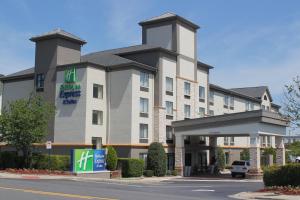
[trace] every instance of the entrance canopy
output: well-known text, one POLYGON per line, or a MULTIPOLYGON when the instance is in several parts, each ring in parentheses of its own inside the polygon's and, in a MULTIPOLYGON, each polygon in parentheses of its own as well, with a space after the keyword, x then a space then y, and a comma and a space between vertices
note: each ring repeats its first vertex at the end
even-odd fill
POLYGON ((283 141, 283 137, 286 133, 286 128, 289 124, 288 120, 279 114, 261 110, 256 110, 254 111, 250 111, 209 117, 176 121, 172 123, 174 129, 175 139, 175 168, 182 174, 184 167, 185 146, 184 141, 184 136, 205 136, 209 137, 209 145, 212 149, 211 156, 215 156, 214 150, 217 145, 216 137, 239 137, 241 136, 250 137, 250 161, 251 171, 255 172, 255 173, 260 171, 260 136, 263 135, 275 136, 276 156, 276 163, 279 165, 285 165, 285 153, 283 141))
POLYGON ((238 113, 228 114, 216 116, 178 121, 174 121, 172 125, 174 129, 175 136, 187 135, 208 136, 248 136, 254 134, 265 135, 284 136, 286 132, 286 128, 289 124, 289 121, 281 116, 280 114, 261 110, 256 110, 254 111, 250 111, 238 113))

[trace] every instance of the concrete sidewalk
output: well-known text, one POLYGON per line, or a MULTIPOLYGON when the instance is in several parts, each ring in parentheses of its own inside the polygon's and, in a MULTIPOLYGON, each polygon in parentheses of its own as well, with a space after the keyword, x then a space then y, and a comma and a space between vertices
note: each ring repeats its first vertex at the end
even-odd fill
POLYGON ((270 192, 242 192, 237 194, 229 196, 229 197, 237 199, 242 199, 246 200, 257 199, 276 200, 298 200, 300 199, 300 195, 287 195, 277 194, 270 192))
POLYGON ((164 181, 168 181, 182 178, 180 176, 162 177, 147 177, 127 178, 112 179, 98 178, 84 177, 80 176, 68 175, 50 175, 30 174, 17 174, 4 172, 0 172, 0 180, 1 178, 10 179, 25 179, 36 180, 40 179, 45 180, 66 180, 87 181, 92 181, 107 182, 128 183, 145 183, 143 184, 149 183, 153 184, 154 183, 158 183, 164 181))

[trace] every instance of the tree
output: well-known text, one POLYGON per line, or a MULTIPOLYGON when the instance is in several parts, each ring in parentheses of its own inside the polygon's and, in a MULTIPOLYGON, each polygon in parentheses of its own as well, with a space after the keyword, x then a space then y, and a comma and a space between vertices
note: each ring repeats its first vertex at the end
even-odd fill
POLYGON ((148 150, 147 161, 147 168, 148 170, 152 170, 155 176, 164 176, 166 173, 167 168, 166 161, 167 159, 166 154, 164 148, 161 143, 156 142, 152 142, 154 143, 151 143, 148 150))
POLYGON ((240 159, 243 160, 250 160, 250 154, 249 149, 243 149, 243 150, 240 154, 240 159))
POLYGON ((13 102, 9 103, 8 107, 3 109, 2 115, 0 117, 0 125, 1 141, 6 143, 11 146, 15 147, 17 152, 22 152, 21 167, 30 167, 30 156, 32 152, 33 143, 40 143, 45 137, 47 133, 48 126, 48 122, 54 115, 55 107, 45 101, 39 96, 35 95, 31 95, 28 99, 20 99, 13 102))
POLYGON ((118 159, 117 154, 115 150, 112 146, 108 146, 107 159, 106 157, 107 169, 111 171, 112 171, 116 170, 117 164, 118 159))
POLYGON ((298 75, 295 79, 294 77, 292 84, 288 85, 285 86, 285 91, 284 93, 285 97, 284 110, 286 115, 290 118, 291 122, 291 126, 295 128, 298 127, 300 127, 300 78, 298 75))
POLYGON ((295 141, 297 142, 294 142, 290 144, 286 145, 286 149, 288 150, 287 153, 288 151, 288 155, 295 157, 300 155, 300 141, 295 141))
POLYGON ((217 147, 217 157, 216 159, 218 164, 218 168, 221 170, 223 170, 225 167, 225 155, 223 149, 224 148, 217 147))

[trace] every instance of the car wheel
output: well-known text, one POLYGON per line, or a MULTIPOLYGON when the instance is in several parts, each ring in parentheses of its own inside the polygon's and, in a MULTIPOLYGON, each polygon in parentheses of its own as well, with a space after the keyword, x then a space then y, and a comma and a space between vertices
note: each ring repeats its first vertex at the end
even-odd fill
POLYGON ((246 176, 246 174, 244 172, 242 175, 242 178, 245 178, 246 176))
POLYGON ((235 175, 236 177, 235 173, 231 173, 231 175, 234 179, 235 175))

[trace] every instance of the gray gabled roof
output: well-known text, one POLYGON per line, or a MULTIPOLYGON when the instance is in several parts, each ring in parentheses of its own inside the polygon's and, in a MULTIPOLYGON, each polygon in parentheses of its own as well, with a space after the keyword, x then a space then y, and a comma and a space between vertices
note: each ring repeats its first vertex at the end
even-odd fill
POLYGON ((213 69, 214 67, 200 61, 197 61, 197 66, 200 67, 206 68, 209 69, 213 69))
POLYGON ((155 68, 151 66, 147 65, 128 59, 121 57, 117 55, 111 54, 104 52, 103 53, 91 54, 86 55, 81 57, 81 62, 88 62, 103 66, 107 67, 108 70, 113 69, 118 67, 127 66, 135 66, 150 70, 151 71, 156 71, 156 68, 155 68))
POLYGON ((34 67, 30 68, 16 72, 5 76, 2 76, 0 79, 3 80, 9 80, 18 78, 33 77, 34 75, 34 67))
POLYGON ((166 13, 159 16, 153 17, 151 18, 140 22, 139 25, 144 26, 144 25, 148 25, 157 23, 167 21, 177 20, 186 24, 190 26, 195 29, 198 29, 199 27, 199 26, 188 20, 176 14, 169 12, 166 13))
POLYGON ((222 92, 230 95, 237 96, 242 98, 247 99, 261 103, 260 102, 262 101, 259 99, 255 98, 251 96, 246 95, 241 93, 236 92, 232 90, 227 89, 217 85, 213 84, 209 84, 211 90, 214 90, 222 92))
POLYGON ((269 90, 267 86, 258 86, 256 87, 251 87, 237 88, 233 88, 229 89, 229 90, 243 94, 249 96, 259 99, 261 99, 264 93, 267 92, 270 98, 270 101, 272 101, 272 98, 270 94, 269 90))
POLYGON ((86 42, 86 41, 74 35, 59 28, 58 28, 48 32, 47 32, 43 34, 35 36, 30 38, 31 41, 35 42, 40 41, 45 39, 56 38, 58 37, 73 41, 74 42, 76 42, 82 45, 87 43, 86 42))
POLYGON ((134 53, 147 51, 151 51, 156 50, 168 53, 173 55, 177 55, 177 53, 173 51, 171 51, 167 49, 157 46, 150 45, 146 44, 141 44, 143 45, 136 45, 127 47, 112 49, 95 52, 84 55, 83 57, 86 56, 95 56, 100 55, 104 53, 110 54, 121 55, 134 53))

